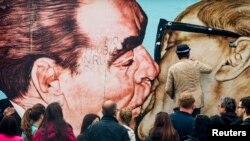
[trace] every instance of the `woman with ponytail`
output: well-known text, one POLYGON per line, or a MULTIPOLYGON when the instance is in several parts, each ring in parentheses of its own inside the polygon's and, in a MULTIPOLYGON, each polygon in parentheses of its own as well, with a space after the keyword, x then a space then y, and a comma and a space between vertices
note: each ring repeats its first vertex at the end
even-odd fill
POLYGON ((45 106, 39 103, 37 104, 36 104, 32 107, 26 110, 22 119, 21 124, 21 128, 23 132, 22 131, 22 136, 25 140, 26 141, 32 141, 33 137, 33 135, 40 125, 43 119, 45 112, 45 106))

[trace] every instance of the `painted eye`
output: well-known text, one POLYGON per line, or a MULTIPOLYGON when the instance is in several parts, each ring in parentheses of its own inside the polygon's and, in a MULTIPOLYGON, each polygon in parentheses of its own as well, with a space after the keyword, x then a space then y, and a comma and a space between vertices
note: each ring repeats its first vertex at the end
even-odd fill
POLYGON ((135 60, 131 59, 127 61, 120 65, 123 67, 128 67, 132 65, 134 61, 135 60))

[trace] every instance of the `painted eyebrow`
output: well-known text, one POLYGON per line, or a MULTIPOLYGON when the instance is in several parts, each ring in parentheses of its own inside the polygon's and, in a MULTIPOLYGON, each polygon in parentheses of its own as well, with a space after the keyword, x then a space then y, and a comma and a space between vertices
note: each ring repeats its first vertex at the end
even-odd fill
POLYGON ((109 66, 114 62, 121 56, 127 52, 134 49, 135 48, 142 44, 143 38, 142 38, 139 36, 132 36, 125 38, 121 44, 122 44, 122 49, 118 50, 119 49, 115 49, 111 54, 111 57, 108 62, 108 66, 109 66))

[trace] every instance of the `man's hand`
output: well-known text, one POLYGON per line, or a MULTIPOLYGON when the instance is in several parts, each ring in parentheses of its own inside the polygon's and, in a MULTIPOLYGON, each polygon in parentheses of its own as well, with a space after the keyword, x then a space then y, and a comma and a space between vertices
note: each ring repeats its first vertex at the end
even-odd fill
POLYGON ((195 56, 191 57, 190 56, 190 60, 195 61, 199 59, 195 56))
POLYGON ((16 110, 12 107, 8 107, 4 110, 3 115, 5 116, 9 116, 16 112, 16 110))

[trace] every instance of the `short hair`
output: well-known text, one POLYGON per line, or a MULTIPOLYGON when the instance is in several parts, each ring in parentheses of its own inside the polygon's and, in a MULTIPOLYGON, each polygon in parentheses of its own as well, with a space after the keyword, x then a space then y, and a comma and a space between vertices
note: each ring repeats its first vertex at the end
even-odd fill
POLYGON ((180 107, 187 108, 191 108, 195 102, 195 100, 192 94, 187 92, 183 92, 185 93, 181 93, 179 99, 178 98, 179 105, 180 107))
POLYGON ((113 117, 116 113, 117 108, 117 104, 113 102, 109 104, 105 104, 105 102, 102 106, 102 112, 104 116, 106 116, 113 117))
POLYGON ((190 56, 190 54, 188 53, 186 54, 177 54, 178 58, 180 59, 185 58, 189 58, 190 56))
POLYGON ((226 109, 224 110, 227 112, 235 112, 236 110, 236 102, 234 98, 228 97, 225 97, 221 98, 220 106, 226 109))
POLYGON ((132 110, 129 108, 123 108, 122 110, 121 108, 120 114, 120 118, 122 121, 123 122, 124 122, 128 127, 130 123, 132 118, 132 110))
POLYGON ((17 130, 19 129, 18 124, 16 120, 13 116, 5 116, 0 123, 0 133, 1 133, 8 136, 12 137, 13 136, 18 135, 19 131, 17 130))
POLYGON ((240 100, 242 108, 243 107, 244 107, 247 115, 250 115, 250 96, 245 96, 247 97, 242 97, 240 100))
POLYGON ((69 68, 72 73, 77 71, 77 67, 78 65, 77 60, 81 54, 81 49, 87 46, 87 37, 79 33, 77 22, 75 18, 75 9, 80 6, 78 0, 59 0, 47 2, 43 1, 35 1, 27 0, 11 1, 5 0, 0 3, 0 32, 1 30, 0 39, 0 88, 6 95, 11 100, 16 98, 27 92, 30 82, 31 77, 30 74, 34 63, 38 58, 45 57, 53 59, 56 63, 64 68, 69 68))

